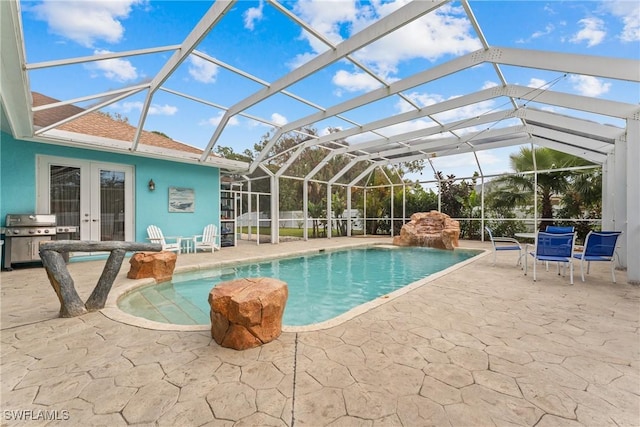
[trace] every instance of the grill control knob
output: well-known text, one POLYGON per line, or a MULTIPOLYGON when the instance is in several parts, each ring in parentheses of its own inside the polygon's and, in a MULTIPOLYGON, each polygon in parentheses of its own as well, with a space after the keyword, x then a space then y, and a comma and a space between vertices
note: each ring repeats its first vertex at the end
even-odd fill
POLYGON ((35 234, 36 231, 31 229, 31 230, 28 231, 30 235, 31 234, 35 234))
POLYGON ((48 234, 50 231, 47 229, 45 229, 44 232, 46 234, 48 234))
POLYGON ((17 230, 13 230, 13 234, 20 234, 20 230, 16 229, 17 230))

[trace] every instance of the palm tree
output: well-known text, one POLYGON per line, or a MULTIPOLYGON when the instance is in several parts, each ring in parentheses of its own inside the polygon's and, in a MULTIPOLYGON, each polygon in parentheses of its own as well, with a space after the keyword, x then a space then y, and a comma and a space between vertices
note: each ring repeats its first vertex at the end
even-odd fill
MULTIPOLYGON (((531 206, 533 192, 537 190, 541 211, 541 215, 543 219, 540 224, 540 231, 544 229, 553 222, 552 196, 563 193, 569 188, 573 173, 568 171, 537 173, 537 184, 533 174, 519 174, 507 176, 493 180, 498 184, 497 188, 488 195, 489 203, 492 207, 497 208, 520 206, 531 206)), ((519 153, 510 155, 511 166, 515 172, 523 172, 537 170, 549 170, 579 166, 590 165, 590 163, 580 158, 564 153, 546 148, 537 148, 533 149, 522 147, 519 153)))

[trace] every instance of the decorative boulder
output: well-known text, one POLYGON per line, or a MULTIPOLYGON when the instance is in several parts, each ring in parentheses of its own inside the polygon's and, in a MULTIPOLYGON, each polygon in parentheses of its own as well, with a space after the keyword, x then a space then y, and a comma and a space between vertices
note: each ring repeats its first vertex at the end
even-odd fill
POLYGON ((418 246, 429 247, 452 250, 459 245, 460 226, 458 221, 452 219, 447 215, 434 210, 427 213, 414 213, 409 223, 403 225, 399 236, 394 237, 393 244, 400 246, 418 246))
POLYGON ((131 268, 127 275, 129 279, 155 278, 157 282, 163 282, 171 280, 174 271, 177 258, 177 254, 173 252, 163 251, 161 252, 138 252, 133 255, 130 260, 131 268))
POLYGON ((242 278, 231 281, 220 283, 210 291, 208 300, 211 308, 211 331, 213 339, 221 346, 238 350, 242 350, 259 346, 275 339, 281 334, 282 326, 282 319, 288 294, 288 288, 285 282, 271 278, 242 278))

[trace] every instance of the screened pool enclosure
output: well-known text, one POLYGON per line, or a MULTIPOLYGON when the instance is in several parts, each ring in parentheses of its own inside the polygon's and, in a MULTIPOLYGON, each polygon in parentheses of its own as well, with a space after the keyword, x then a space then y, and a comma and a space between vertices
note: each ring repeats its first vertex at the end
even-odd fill
MULTIPOLYGON (((388 2, 245 1, 181 2, 191 18, 173 16, 165 10, 171 2, 131 2, 113 19, 123 26, 139 12, 141 29, 127 26, 127 44, 99 43, 99 34, 89 41, 76 39, 71 26, 53 27, 51 8, 67 2, 22 2, 0 1, 2 41, 2 129, 16 139, 91 149, 215 167, 234 179, 246 210, 257 213, 254 225, 259 225, 260 206, 269 208, 263 224, 270 228, 270 241, 277 244, 282 220, 301 222, 306 236, 317 216, 309 212, 317 209, 325 219, 334 217, 338 203, 345 218, 345 234, 352 234, 354 224, 367 234, 367 218, 377 219, 370 195, 378 188, 387 188, 390 205, 382 219, 388 222, 390 235, 407 216, 405 194, 417 184, 441 197, 447 175, 456 176, 450 184, 472 181, 478 199, 473 220, 479 230, 492 218, 484 197, 503 174, 527 178, 536 185, 544 174, 588 170, 601 172, 601 218, 590 218, 594 227, 622 231, 619 257, 631 283, 640 283, 640 48, 638 37, 618 43, 619 49, 581 42, 584 32, 547 42, 541 33, 527 27, 522 3, 531 7, 540 2, 432 1, 388 2), (69 131, 69 124, 92 111, 123 115, 137 130, 131 139, 101 138, 69 131), (158 132, 196 148, 193 152, 157 149, 140 142, 142 131, 158 132), (44 126, 34 125, 34 115, 68 106, 80 107, 82 111, 44 126), (540 147, 580 158, 585 162, 550 166, 536 156, 540 147), (529 170, 514 170, 508 159, 511 154, 532 153, 529 170), (42 93, 59 101, 34 107, 32 92, 42 93), (113 76, 124 64, 134 77, 109 80, 98 76, 113 76), (161 116, 160 109, 175 105, 174 114, 161 116), (281 219, 283 211, 302 214, 281 219), (489 9, 501 3, 499 17, 489 9), (115 107, 136 106, 125 113, 115 107), (201 76, 209 70, 209 82, 201 76)), ((546 219, 539 208, 538 192, 532 192, 531 211, 522 214, 533 228, 546 219)), ((573 2, 593 12, 625 19, 604 2, 573 2)), ((630 16, 639 14, 636 2, 621 2, 630 16)), ((573 15, 554 17, 548 16, 576 24, 582 17, 573 15)), ((84 13, 103 6, 89 1, 84 13)), ((70 21, 85 16, 68 13, 70 21)))

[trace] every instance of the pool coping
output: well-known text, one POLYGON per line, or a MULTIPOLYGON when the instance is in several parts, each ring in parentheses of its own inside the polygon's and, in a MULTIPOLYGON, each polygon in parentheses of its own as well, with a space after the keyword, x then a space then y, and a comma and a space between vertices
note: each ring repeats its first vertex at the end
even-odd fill
MULTIPOLYGON (((309 325, 299 326, 282 326, 282 332, 308 332, 331 328, 339 325, 401 296, 490 254, 492 250, 477 248, 458 247, 459 250, 472 250, 481 252, 468 259, 460 262, 452 266, 411 283, 399 289, 359 305, 331 319, 309 325)), ((146 329, 164 331, 199 332, 211 330, 211 325, 181 325, 154 321, 129 314, 120 309, 117 303, 119 299, 141 287, 158 283, 152 278, 146 279, 126 279, 112 290, 101 313, 110 319, 121 323, 146 329)), ((395 245, 375 243, 360 243, 335 248, 319 249, 315 248, 304 251, 296 251, 292 253, 250 258, 241 260, 209 262, 196 265, 177 267, 173 272, 179 274, 217 268, 221 268, 253 262, 261 262, 276 259, 281 259, 296 255, 304 255, 322 252, 331 252, 357 248, 372 247, 400 248, 395 245)))

